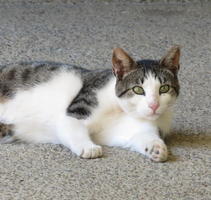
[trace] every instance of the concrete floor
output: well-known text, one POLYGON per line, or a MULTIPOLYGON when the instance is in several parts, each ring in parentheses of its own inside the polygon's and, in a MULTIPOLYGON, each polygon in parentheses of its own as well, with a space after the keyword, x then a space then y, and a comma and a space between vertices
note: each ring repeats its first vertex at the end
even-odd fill
POLYGON ((82 160, 71 153, 68 149, 58 145, 44 145, 20 144, 0 145, 0 200, 9 200, 14 199, 21 200, 38 199, 36 200, 65 199, 83 199, 98 200, 102 199, 161 200, 211 200, 211 194, 211 97, 211 82, 210 75, 211 62, 210 58, 211 52, 211 3, 207 1, 173 1, 162 3, 164 1, 114 0, 94 0, 90 1, 80 0, 18 0, 8 1, 0 0, 0 64, 26 60, 49 60, 75 64, 90 68, 110 68, 112 48, 118 46, 125 48, 135 59, 146 58, 160 58, 168 48, 175 44, 182 45, 181 69, 180 73, 181 93, 175 109, 175 118, 172 130, 172 134, 167 140, 167 144, 171 152, 168 162, 164 163, 153 163, 139 154, 118 148, 104 148, 105 157, 94 160, 82 160))

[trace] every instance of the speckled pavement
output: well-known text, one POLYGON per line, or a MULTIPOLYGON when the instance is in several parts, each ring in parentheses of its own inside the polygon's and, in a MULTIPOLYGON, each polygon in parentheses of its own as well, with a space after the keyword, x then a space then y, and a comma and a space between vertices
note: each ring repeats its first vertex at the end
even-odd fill
POLYGON ((38 145, 26 144, 18 144, 0 145, 0 200, 99 200, 103 199, 108 200, 112 199, 117 200, 211 200, 211 84, 211 1, 188 1, 182 0, 178 1, 110 0, 30 0, 26 1, 20 0, 0 0, 0 64, 26 60, 49 60, 75 64, 90 68, 105 68, 111 67, 111 56, 112 48, 119 46, 125 48, 135 59, 146 58, 160 58, 168 48, 175 44, 181 45, 182 51, 180 76, 181 88, 181 93, 175 108, 175 118, 172 129, 172 134, 166 139, 170 152, 169 160, 164 163, 154 163, 137 153, 119 148, 112 148, 104 147, 104 158, 92 160, 84 160, 75 156, 66 148, 60 145, 42 144, 38 145))

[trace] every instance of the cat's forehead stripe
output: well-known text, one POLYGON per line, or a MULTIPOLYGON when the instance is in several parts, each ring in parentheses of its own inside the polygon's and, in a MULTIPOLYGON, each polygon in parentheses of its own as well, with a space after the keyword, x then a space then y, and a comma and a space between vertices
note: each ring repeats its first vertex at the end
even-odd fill
POLYGON ((160 85, 161 83, 159 79, 159 77, 155 76, 156 75, 152 73, 148 73, 143 84, 143 86, 147 85, 151 87, 153 87, 155 85, 160 85))

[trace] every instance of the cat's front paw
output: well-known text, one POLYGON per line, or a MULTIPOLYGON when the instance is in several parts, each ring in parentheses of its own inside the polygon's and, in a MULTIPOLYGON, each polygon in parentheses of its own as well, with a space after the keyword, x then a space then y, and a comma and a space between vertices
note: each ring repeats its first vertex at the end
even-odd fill
POLYGON ((103 153, 102 152, 102 147, 98 145, 93 144, 84 148, 83 149, 81 154, 80 157, 88 159, 99 158, 97 157, 102 157, 103 153))
POLYGON ((160 139, 157 139, 152 141, 146 146, 145 151, 146 155, 152 160, 156 162, 163 162, 167 160, 168 154, 167 147, 164 142, 160 139))

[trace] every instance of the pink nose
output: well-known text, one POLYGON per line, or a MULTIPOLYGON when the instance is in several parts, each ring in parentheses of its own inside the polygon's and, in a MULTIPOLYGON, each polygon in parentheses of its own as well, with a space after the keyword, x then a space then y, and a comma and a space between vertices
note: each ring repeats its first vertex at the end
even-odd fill
POLYGON ((158 109, 159 105, 159 103, 152 103, 148 105, 153 111, 154 112, 158 109))

